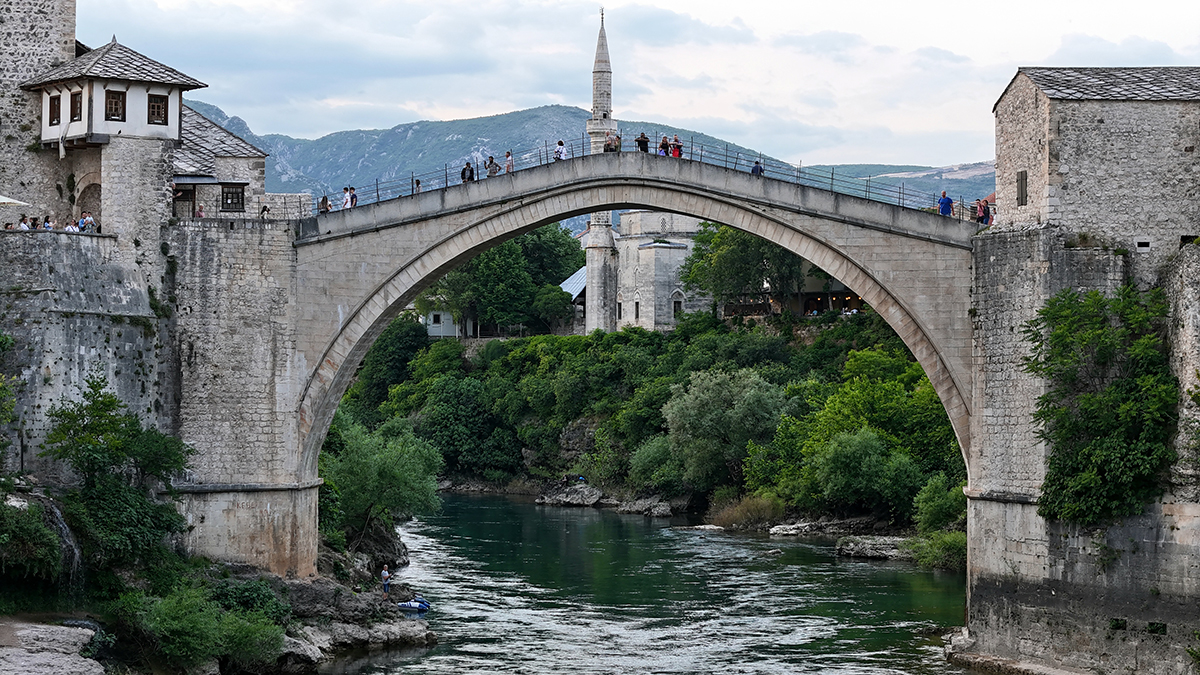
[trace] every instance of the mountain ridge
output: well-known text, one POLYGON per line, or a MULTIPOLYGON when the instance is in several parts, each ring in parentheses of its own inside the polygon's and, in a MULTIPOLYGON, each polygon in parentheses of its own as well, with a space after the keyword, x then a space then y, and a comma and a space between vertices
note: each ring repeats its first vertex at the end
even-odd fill
MULTIPOLYGON (((279 134, 256 134, 242 118, 229 115, 217 105, 190 99, 184 102, 201 114, 267 152, 266 188, 270 192, 309 192, 315 195, 340 195, 343 186, 355 185, 364 191, 377 181, 384 182, 446 168, 452 173, 466 161, 482 163, 490 155, 501 157, 507 149, 516 153, 559 140, 581 137, 591 112, 572 106, 550 105, 476 118, 445 121, 425 120, 399 124, 388 129, 349 130, 333 132, 316 139, 301 139, 279 134)), ((994 167, 992 162, 977 162, 940 167, 874 164, 804 165, 816 171, 833 171, 839 175, 903 185, 917 191, 936 193, 944 189, 952 196, 970 201, 994 192, 994 167)), ((732 151, 758 157, 757 151, 699 132, 654 122, 617 120, 627 141, 643 131, 653 139, 678 134, 682 139, 715 146, 727 146, 732 151)))

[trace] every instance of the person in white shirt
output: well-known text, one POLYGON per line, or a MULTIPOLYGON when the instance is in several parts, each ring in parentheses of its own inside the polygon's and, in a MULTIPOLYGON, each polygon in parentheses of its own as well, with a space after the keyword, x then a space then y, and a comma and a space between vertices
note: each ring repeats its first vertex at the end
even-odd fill
POLYGON ((351 199, 348 187, 343 187, 343 201, 342 208, 345 209, 350 208, 351 204, 351 199))
POLYGON ((514 160, 511 154, 511 151, 506 151, 505 158, 505 173, 510 173, 514 171, 514 160))
POLYGON ((554 157, 555 161, 563 160, 567 159, 567 153, 564 142, 565 141, 559 140, 554 152, 554 157))

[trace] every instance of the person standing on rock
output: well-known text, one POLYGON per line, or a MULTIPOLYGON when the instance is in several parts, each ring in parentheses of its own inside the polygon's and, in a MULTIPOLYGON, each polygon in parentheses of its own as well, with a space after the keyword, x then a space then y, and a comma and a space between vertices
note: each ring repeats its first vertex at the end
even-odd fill
POLYGON ((382 569, 381 575, 381 579, 383 591, 383 600, 387 602, 390 588, 390 574, 388 570, 388 566, 385 564, 382 569))

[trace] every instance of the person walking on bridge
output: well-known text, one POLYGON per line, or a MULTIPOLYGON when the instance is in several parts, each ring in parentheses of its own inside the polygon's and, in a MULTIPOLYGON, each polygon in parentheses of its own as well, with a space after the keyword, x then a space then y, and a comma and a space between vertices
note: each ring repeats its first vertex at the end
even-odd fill
POLYGON ((946 190, 941 192, 941 197, 938 201, 939 214, 943 216, 948 216, 952 215, 953 200, 947 196, 946 190))
POLYGON ((759 178, 763 177, 764 173, 764 169, 760 162, 761 161, 756 160, 750 172, 754 176, 759 178))
POLYGON ((489 156, 487 162, 484 164, 487 171, 487 177, 491 178, 497 175, 500 171, 500 165, 495 160, 493 156, 489 156))
POLYGON ((505 167, 504 169, 505 173, 510 173, 514 171, 514 160, 512 156, 511 151, 506 151, 505 158, 505 167))
POLYGON ((346 209, 350 207, 351 199, 350 201, 349 187, 343 187, 343 200, 342 209, 346 209))
POLYGON ((475 171, 470 161, 467 161, 460 173, 460 177, 463 184, 473 182, 475 178, 475 171))
POLYGON ((567 159, 567 151, 563 140, 559 140, 555 149, 554 153, 554 157, 555 161, 558 161, 567 159))

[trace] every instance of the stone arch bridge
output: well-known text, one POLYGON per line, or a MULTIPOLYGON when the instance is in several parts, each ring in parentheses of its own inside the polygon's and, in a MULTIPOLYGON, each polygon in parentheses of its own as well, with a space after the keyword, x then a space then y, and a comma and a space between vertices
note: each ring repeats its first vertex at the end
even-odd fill
MULTIPOLYGON (((248 284, 275 298, 273 316, 245 315, 245 323, 270 322, 271 339, 217 347, 207 360, 250 373, 271 364, 254 387, 266 395, 258 416, 234 403, 233 418, 212 419, 212 404, 219 386, 204 387, 204 370, 183 368, 182 436, 202 449, 192 481, 184 487, 193 550, 247 561, 281 573, 310 574, 316 557, 317 456, 335 410, 372 342, 414 297, 443 274, 491 246, 561 218, 613 209, 642 208, 674 212, 736 227, 771 240, 817 264, 862 297, 894 328, 922 365, 947 410, 967 462, 971 467, 972 359, 970 304, 973 224, 927 213, 697 162, 674 160, 632 152, 598 154, 325 215, 304 222, 289 252, 281 250, 280 233, 208 232, 235 247, 275 244, 275 253, 261 253, 258 263, 215 274, 230 277, 218 285, 235 290, 248 284), (228 446, 207 451, 202 424, 223 426, 228 446), (260 444, 235 440, 248 427, 268 422, 272 427, 260 444)), ((192 238, 184 244, 180 270, 199 268, 210 279, 216 264, 192 238)), ((180 336, 189 360, 204 331, 189 340, 184 317, 180 336)))

